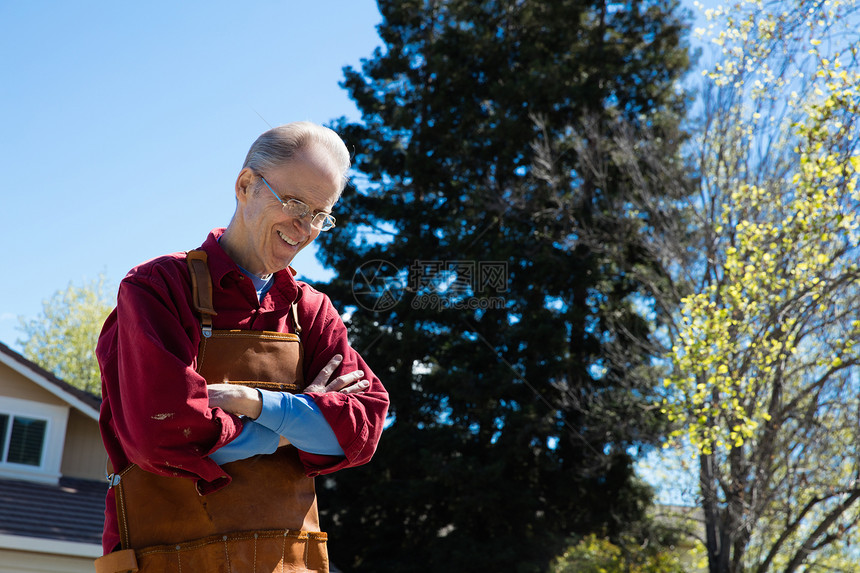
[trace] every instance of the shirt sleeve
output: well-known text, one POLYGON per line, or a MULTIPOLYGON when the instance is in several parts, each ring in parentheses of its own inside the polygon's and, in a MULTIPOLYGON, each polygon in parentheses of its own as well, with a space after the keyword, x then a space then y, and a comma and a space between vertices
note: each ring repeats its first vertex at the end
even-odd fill
POLYGON ((302 338, 305 349, 304 375, 306 380, 313 380, 334 355, 339 354, 344 358, 333 377, 361 370, 370 384, 366 391, 347 394, 341 392, 307 393, 319 408, 335 435, 344 453, 343 458, 300 451, 300 456, 308 475, 314 476, 364 464, 370 461, 377 448, 386 420, 389 403, 388 394, 381 382, 359 354, 349 344, 346 326, 328 298, 314 289, 308 288, 304 294, 308 297, 299 304, 303 329, 302 338))
POLYGON ((256 420, 257 424, 263 425, 277 434, 286 437, 299 451, 330 456, 344 456, 344 451, 340 446, 333 430, 312 398, 306 395, 296 395, 285 392, 276 392, 258 389, 262 397, 262 412, 256 420))
POLYGON ((245 419, 240 436, 211 454, 210 458, 220 465, 254 456, 260 454, 271 454, 277 450, 279 442, 279 435, 268 428, 252 420, 245 419))
POLYGON ((109 335, 115 342, 115 354, 105 366, 111 381, 109 390, 113 417, 113 429, 130 462, 154 473, 195 479, 200 493, 209 493, 229 482, 229 477, 208 455, 238 437, 242 428, 241 419, 218 408, 209 408, 206 382, 195 370, 199 326, 193 312, 184 302, 184 294, 168 286, 177 280, 167 280, 158 274, 164 270, 149 270, 146 276, 137 275, 124 281, 119 290, 115 320, 109 335))

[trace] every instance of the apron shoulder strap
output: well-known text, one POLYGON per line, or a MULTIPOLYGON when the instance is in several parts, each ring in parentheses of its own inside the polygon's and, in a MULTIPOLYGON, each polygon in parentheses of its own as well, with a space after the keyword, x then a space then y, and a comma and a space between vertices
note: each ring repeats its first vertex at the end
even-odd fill
MULTIPOLYGON (((204 337, 209 338, 212 333, 212 317, 217 315, 213 301, 213 285, 208 266, 208 257, 206 252, 198 249, 186 252, 186 260, 191 276, 192 298, 195 309, 201 316, 202 333, 204 337)), ((297 301, 291 304, 291 313, 296 334, 301 336, 302 328, 299 322, 297 301)), ((290 268, 291 273, 296 273, 290 268)))
POLYGON ((187 252, 186 260, 191 276, 192 298, 194 306, 201 316, 202 333, 207 339, 212 333, 212 317, 217 315, 213 302, 213 286, 208 267, 208 260, 207 253, 201 249, 187 252))

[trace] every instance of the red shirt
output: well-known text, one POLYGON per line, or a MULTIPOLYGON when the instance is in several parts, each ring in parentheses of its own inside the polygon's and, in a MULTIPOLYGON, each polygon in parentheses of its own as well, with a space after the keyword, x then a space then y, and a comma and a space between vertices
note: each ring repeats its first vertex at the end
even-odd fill
MULTIPOLYGON (((134 462, 145 470, 164 475, 186 477, 195 481, 202 496, 226 486, 231 478, 208 455, 238 436, 243 426, 239 417, 209 406, 205 380, 195 372, 198 345, 201 337, 200 321, 191 301, 190 277, 183 252, 160 257, 132 269, 120 285, 116 308, 107 319, 99 339, 96 352, 102 374, 101 434, 113 467, 118 470, 134 462)), ((346 457, 335 457, 299 452, 309 477, 369 462, 376 449, 388 410, 388 393, 359 354, 349 346, 346 327, 328 297, 304 283, 295 281, 289 269, 275 273, 273 286, 260 302, 252 282, 243 275, 217 242, 225 229, 213 230, 201 248, 207 252, 213 284, 214 328, 292 332, 290 307, 297 300, 304 356, 304 379, 311 382, 336 353, 345 357, 335 376, 361 369, 371 384, 365 393, 349 394, 336 393, 310 394, 336 435, 346 457)), ((103 547, 106 554, 120 542, 113 491, 107 494, 103 547)))

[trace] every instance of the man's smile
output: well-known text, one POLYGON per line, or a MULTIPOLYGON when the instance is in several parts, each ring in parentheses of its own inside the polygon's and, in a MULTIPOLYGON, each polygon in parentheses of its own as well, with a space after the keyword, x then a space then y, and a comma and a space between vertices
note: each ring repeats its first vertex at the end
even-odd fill
POLYGON ((293 241, 280 231, 276 231, 281 239, 287 243, 292 246, 296 246, 300 243, 297 241, 293 241))

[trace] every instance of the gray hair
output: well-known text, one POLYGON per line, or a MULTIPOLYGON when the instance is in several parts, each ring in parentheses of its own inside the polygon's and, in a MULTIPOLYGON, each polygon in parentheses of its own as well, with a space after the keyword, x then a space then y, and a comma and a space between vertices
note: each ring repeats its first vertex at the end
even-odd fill
POLYGON ((347 182, 347 172, 350 166, 350 157, 348 149, 337 133, 326 127, 305 121, 290 123, 273 128, 263 133, 252 145, 246 157, 243 168, 249 168, 259 175, 265 171, 276 168, 289 161, 300 151, 314 144, 320 145, 328 152, 340 171, 342 181, 340 191, 342 192, 347 182))

